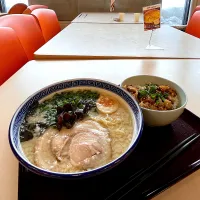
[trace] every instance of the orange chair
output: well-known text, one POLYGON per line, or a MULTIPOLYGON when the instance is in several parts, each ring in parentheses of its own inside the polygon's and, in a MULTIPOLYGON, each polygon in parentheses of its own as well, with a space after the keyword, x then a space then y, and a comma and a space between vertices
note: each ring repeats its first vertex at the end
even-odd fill
POLYGON ((12 14, 14 15, 8 15, 0 17, 0 27, 9 27, 13 29, 16 33, 26 53, 29 60, 32 60, 34 57, 33 53, 42 46, 45 42, 45 41, 39 26, 38 25, 35 19, 32 15, 16 14, 12 14))
POLYGON ((26 10, 27 6, 27 5, 22 3, 18 3, 16 4, 10 8, 10 11, 9 9, 8 14, 21 14, 26 10))
POLYGON ((53 10, 47 9, 36 9, 31 13, 36 19, 42 31, 43 35, 44 38, 46 42, 48 41, 57 34, 61 31, 61 30, 58 19, 55 12, 53 10))
POLYGON ((0 85, 2 84, 19 69, 28 61, 28 59, 22 46, 14 30, 10 28, 6 27, 0 27, 0 73, 0 85))
POLYGON ((31 5, 27 7, 27 9, 22 13, 25 14, 31 14, 32 11, 37 9, 42 8, 48 9, 48 6, 44 5, 31 5))
POLYGON ((185 32, 196 37, 200 38, 200 11, 196 11, 192 16, 186 28, 185 32))

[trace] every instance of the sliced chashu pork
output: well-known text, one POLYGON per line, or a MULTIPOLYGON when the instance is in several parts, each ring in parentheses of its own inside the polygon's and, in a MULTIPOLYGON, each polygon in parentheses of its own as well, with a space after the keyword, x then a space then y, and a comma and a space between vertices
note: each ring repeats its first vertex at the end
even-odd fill
POLYGON ((108 131, 107 129, 102 127, 99 123, 91 120, 86 120, 82 122, 84 123, 79 123, 75 128, 76 135, 73 138, 71 142, 69 151, 70 159, 71 163, 75 166, 85 169, 91 168, 95 168, 99 166, 108 162, 111 157, 111 150, 110 139, 108 135, 108 131))
POLYGON ((82 168, 82 169, 95 168, 99 166, 108 162, 111 157, 111 149, 110 142, 107 137, 102 137, 98 135, 88 131, 89 132, 78 133, 80 134, 75 135, 71 142, 69 151, 70 159, 71 162, 74 166, 82 168))
POLYGON ((34 158, 35 164, 39 167, 50 170, 54 170, 53 169, 56 165, 58 161, 54 155, 51 150, 51 139, 56 135, 58 131, 56 129, 50 128, 46 130, 44 134, 40 137, 38 139, 35 146, 35 151, 34 158))
POLYGON ((59 130, 56 135, 51 139, 51 149, 53 153, 60 162, 64 157, 68 156, 69 148, 69 146, 71 142, 72 136, 74 135, 74 131, 71 130, 73 129, 67 129, 63 127, 60 132, 59 130))
POLYGON ((104 128, 98 123, 91 120, 86 120, 78 123, 71 129, 62 128, 60 132, 58 130, 51 128, 47 129, 43 135, 38 140, 35 147, 35 162, 37 166, 47 169, 52 170, 59 167, 61 161, 65 158, 70 156, 71 163, 75 166, 83 169, 94 168, 103 164, 110 159, 111 155, 111 151, 110 140, 108 136, 108 130, 104 128))
POLYGON ((77 123, 77 124, 73 129, 74 134, 81 133, 81 132, 85 132, 89 131, 94 133, 95 134, 99 134, 100 131, 102 133, 99 135, 104 136, 106 136, 107 137, 109 132, 108 131, 106 128, 102 127, 99 123, 92 120, 84 120, 84 121, 77 123))
POLYGON ((51 141, 51 148, 52 152, 60 162, 63 158, 63 156, 67 156, 68 154, 68 147, 70 143, 70 139, 71 140, 69 136, 64 134, 62 134, 62 135, 58 133, 58 134, 53 137, 51 141))
POLYGON ((68 148, 66 151, 65 148, 69 147, 68 146, 68 143, 70 143, 70 138, 71 132, 69 129, 65 129, 63 128, 60 132, 56 129, 52 128, 50 128, 46 130, 44 134, 40 137, 38 139, 35 146, 35 154, 34 158, 36 165, 42 168, 48 169, 50 170, 56 167, 59 163, 58 161, 62 159, 61 156, 61 152, 64 150, 64 152, 68 153, 68 148))
POLYGON ((108 140, 108 130, 104 128, 98 123, 94 121, 90 120, 83 120, 85 121, 81 121, 74 126, 74 127, 70 129, 62 128, 60 132, 59 132, 52 138, 51 145, 52 152, 53 152, 57 159, 61 161, 64 157, 69 156, 69 146, 73 137, 77 134, 85 132, 85 133, 90 132, 90 133, 99 135, 99 137, 102 137, 108 140))

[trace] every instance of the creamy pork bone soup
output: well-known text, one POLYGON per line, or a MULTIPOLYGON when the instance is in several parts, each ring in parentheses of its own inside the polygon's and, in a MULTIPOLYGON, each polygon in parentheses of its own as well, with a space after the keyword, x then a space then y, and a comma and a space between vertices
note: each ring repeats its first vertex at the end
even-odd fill
POLYGON ((85 89, 79 89, 71 91, 68 90, 61 93, 57 93, 34 105, 27 114, 20 128, 20 139, 23 152, 29 161, 33 164, 41 168, 51 171, 66 173, 71 173, 85 171, 97 168, 114 160, 124 153, 130 145, 133 135, 133 118, 126 104, 120 99, 108 92, 85 89))

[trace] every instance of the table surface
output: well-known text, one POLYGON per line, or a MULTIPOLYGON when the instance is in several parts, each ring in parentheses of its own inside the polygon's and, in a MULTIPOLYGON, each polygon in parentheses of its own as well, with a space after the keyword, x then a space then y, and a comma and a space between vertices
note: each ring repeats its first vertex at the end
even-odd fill
POLYGON ((0 17, 8 14, 9 13, 1 13, 0 11, 0 17))
POLYGON ((35 59, 78 59, 109 58, 185 58, 200 58, 200 40, 179 30, 163 24, 160 29, 155 30, 152 37, 151 44, 160 47, 164 48, 164 50, 147 50, 146 48, 149 42, 151 31, 144 31, 144 28, 142 24, 120 24, 116 25, 110 24, 77 23, 72 23, 64 29, 58 34, 38 50, 35 53, 35 59))
MULTIPOLYGON (((0 169, 1 184, 0 200, 17 200, 18 172, 18 163, 10 149, 8 141, 8 129, 11 118, 19 105, 29 96, 41 88, 58 81, 80 77, 81 78, 95 78, 107 80, 117 84, 120 84, 123 80, 132 75, 147 74, 161 76, 176 82, 178 84, 183 88, 188 96, 188 101, 187 108, 195 114, 200 117, 200 109, 199 105, 200 93, 199 87, 200 83, 200 60, 152 60, 107 60, 63 61, 33 61, 29 62, 0 87, 0 109, 2 114, 0 116, 0 158, 1 162, 0 169)), ((200 192, 199 188, 200 180, 200 170, 197 171, 161 194, 154 199, 157 200, 175 200, 177 199, 186 200, 190 199, 195 200, 199 200, 200 192)))
POLYGON ((86 13, 82 13, 77 16, 72 22, 73 23, 98 23, 115 24, 139 24, 143 23, 143 14, 141 13, 140 17, 139 22, 134 22, 134 13, 124 13, 124 20, 120 22, 116 20, 119 18, 119 13, 111 12, 106 12, 98 13, 88 12, 86 13))

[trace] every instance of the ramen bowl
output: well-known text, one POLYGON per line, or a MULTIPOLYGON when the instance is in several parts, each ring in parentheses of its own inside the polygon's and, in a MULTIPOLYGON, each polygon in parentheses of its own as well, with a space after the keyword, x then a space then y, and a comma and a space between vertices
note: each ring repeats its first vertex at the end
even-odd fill
POLYGON ((35 173, 49 177, 60 178, 82 178, 98 174, 110 169, 114 167, 125 159, 133 151, 137 144, 141 136, 143 128, 143 117, 142 112, 138 104, 130 94, 120 87, 116 85, 102 80, 86 79, 74 79, 53 84, 42 89, 35 93, 31 96, 18 108, 13 117, 10 124, 9 131, 9 140, 10 146, 14 154, 21 164, 26 168, 31 171, 35 173), (96 90, 94 91, 109 93, 109 95, 116 98, 126 106, 130 113, 131 119, 133 126, 132 132, 133 136, 127 149, 118 157, 108 163, 93 169, 77 172, 69 172, 67 173, 52 171, 37 166, 28 160, 23 151, 22 146, 20 140, 20 128, 24 120, 26 115, 30 109, 36 102, 40 102, 56 93, 59 93, 64 91, 68 91, 81 90, 79 89, 96 90))
POLYGON ((145 124, 149 126, 163 126, 171 124, 174 121, 182 114, 187 103, 187 97, 184 91, 180 86, 173 82, 169 80, 160 77, 148 75, 140 75, 136 76, 133 76, 126 79, 121 83, 122 88, 126 85, 140 86, 144 86, 146 84, 151 83, 159 85, 166 85, 174 89, 177 93, 179 101, 179 104, 177 108, 172 110, 161 110, 163 111, 158 110, 154 110, 142 107, 141 108, 143 113, 144 119, 145 124))

